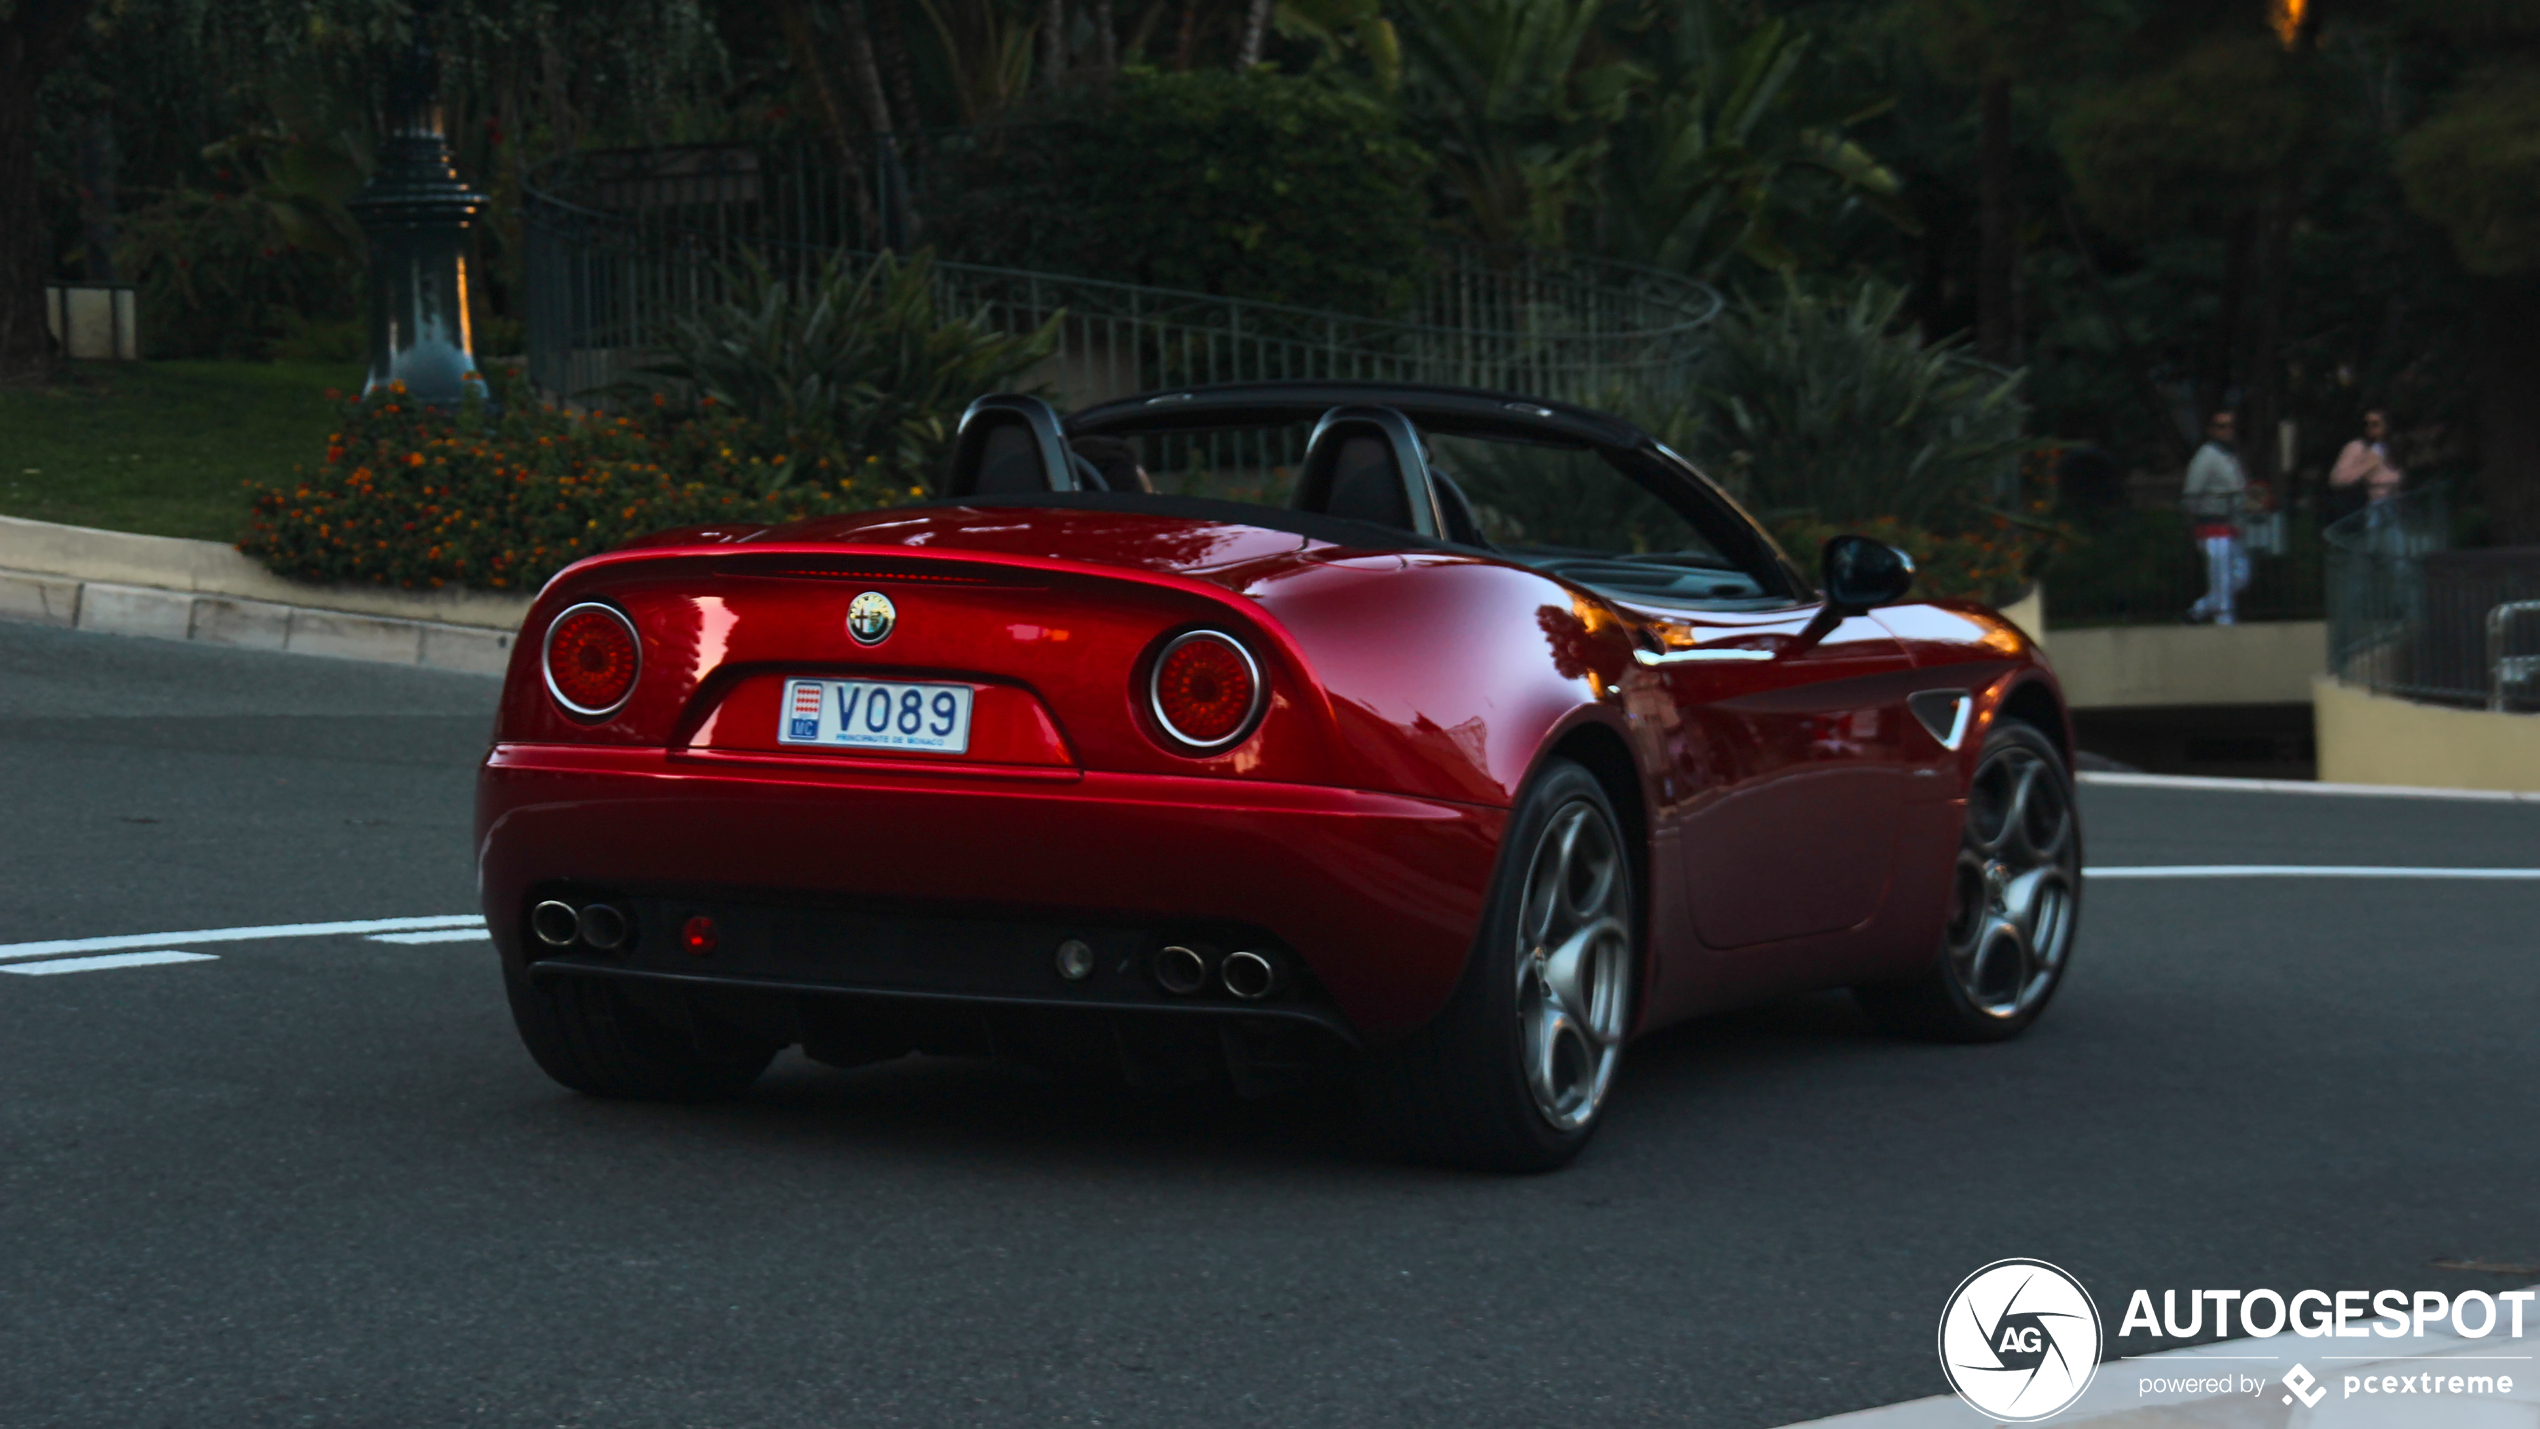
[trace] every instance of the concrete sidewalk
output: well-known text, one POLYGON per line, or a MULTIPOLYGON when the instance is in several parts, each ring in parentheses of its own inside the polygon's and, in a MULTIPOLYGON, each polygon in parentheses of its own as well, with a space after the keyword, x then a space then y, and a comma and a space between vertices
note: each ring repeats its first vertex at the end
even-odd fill
POLYGON ((380 586, 313 584, 282 579, 234 549, 217 543, 101 530, 0 516, 0 617, 106 633, 144 636, 485 673, 501 673, 532 597, 468 590, 412 591, 380 586))

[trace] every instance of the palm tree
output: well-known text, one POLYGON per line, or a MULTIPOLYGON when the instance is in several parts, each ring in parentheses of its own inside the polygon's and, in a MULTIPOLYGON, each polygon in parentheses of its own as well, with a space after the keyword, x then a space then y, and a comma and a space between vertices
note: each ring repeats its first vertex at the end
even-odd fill
POLYGON ((1608 0, 1397 0, 1398 26, 1405 66, 1404 105, 1412 133, 1431 149, 1464 208, 1463 222, 1473 237, 1487 244, 1564 245, 1573 210, 1589 190, 1595 170, 1605 157, 1607 129, 1627 112, 1633 90, 1647 74, 1628 61, 1602 56, 1592 46, 1608 0))

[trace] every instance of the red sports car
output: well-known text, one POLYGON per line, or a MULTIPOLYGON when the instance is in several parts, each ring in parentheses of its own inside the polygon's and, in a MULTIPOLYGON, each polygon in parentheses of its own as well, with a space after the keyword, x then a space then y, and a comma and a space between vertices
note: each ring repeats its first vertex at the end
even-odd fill
POLYGON ((2011 1037, 2039 1015, 2060 981, 2078 922, 2080 845, 2060 688, 2027 636, 1982 606, 1907 600, 1911 563, 1866 538, 1831 541, 1814 581, 1689 463, 1613 416, 1499 393, 1400 385, 1265 382, 1126 398, 1063 418, 1036 398, 987 397, 966 413, 940 499, 856 516, 665 533, 566 569, 539 596, 514 659, 478 795, 480 888, 522 1038, 556 1080, 594 1095, 695 1098, 745 1088, 784 1046, 845 1067, 920 1051, 1106 1063, 1143 1082, 1225 1077, 1247 1094, 1346 1071, 1393 1142, 1431 1159, 1512 1170, 1560 1165, 1594 1132, 1630 1038, 1698 1013, 1802 990, 1848 986, 1882 1025, 1960 1041, 2011 1037))

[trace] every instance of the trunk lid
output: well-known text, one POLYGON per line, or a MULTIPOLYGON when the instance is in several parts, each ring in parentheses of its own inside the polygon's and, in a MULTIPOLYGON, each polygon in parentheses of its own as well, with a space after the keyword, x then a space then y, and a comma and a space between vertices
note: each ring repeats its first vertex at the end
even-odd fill
POLYGON ((672 534, 575 565, 542 592, 514 662, 499 739, 649 745, 702 759, 871 762, 1052 778, 1079 769, 1180 774, 1215 773, 1319 782, 1331 771, 1328 712, 1295 644, 1251 595, 1265 583, 1351 553, 1350 548, 1286 530, 1142 511, 947 506, 888 510, 745 532, 672 534), (880 681, 967 687, 971 692, 969 748, 956 755, 893 750, 808 748, 780 741, 779 728, 803 688, 811 681, 880 681), (1194 627, 1221 630, 1245 645, 1269 690, 1257 733, 1215 756, 1176 750, 1160 734, 1147 694, 1147 670, 1162 643, 1194 627), (565 607, 589 599, 615 604, 636 624, 645 663, 634 694, 616 715, 593 724, 571 720, 546 695, 540 646, 547 627, 565 607), (887 634, 867 644, 849 630, 848 607, 868 591, 886 598, 893 617, 887 634))

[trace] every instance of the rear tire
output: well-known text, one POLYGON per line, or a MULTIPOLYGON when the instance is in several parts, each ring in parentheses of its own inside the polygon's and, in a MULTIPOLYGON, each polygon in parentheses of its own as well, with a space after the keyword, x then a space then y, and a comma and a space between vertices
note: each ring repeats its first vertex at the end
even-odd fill
POLYGON ((1639 965, 1638 909, 1629 849, 1604 788, 1582 766, 1553 759, 1528 786, 1512 816, 1477 939, 1457 987, 1440 1013, 1410 1039, 1368 1055, 1361 1076, 1362 1103, 1373 1134, 1417 1159, 1478 1170, 1531 1173, 1558 1169, 1582 1150, 1599 1123, 1618 1065, 1639 965))
POLYGON ((1968 1043, 2000 1041, 2019 1035, 2041 1015, 2065 974, 2080 915, 2081 830, 2070 777, 2058 748, 2042 731, 2023 721, 2004 719, 1996 722, 1980 753, 1953 877, 1950 918, 1934 958, 1921 973, 1905 981, 1854 988, 1856 999, 1881 1030, 1924 1039, 1968 1043))
POLYGON ((623 989, 602 978, 564 976, 538 980, 506 966, 506 990, 521 1039, 542 1070, 562 1085, 584 1094, 618 1099, 685 1101, 717 1099, 737 1094, 757 1080, 779 1049, 771 1044, 714 1031, 711 1035, 671 1026, 636 1006, 623 989))

